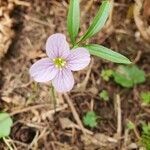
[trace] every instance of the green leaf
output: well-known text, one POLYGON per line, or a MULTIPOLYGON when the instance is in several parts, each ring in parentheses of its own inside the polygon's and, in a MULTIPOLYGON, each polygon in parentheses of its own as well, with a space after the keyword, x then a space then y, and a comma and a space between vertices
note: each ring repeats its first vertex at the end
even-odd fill
POLYGON ((68 13, 67 22, 67 27, 69 34, 69 35, 71 39, 72 44, 74 45, 76 38, 78 34, 80 23, 80 11, 79 0, 70 0, 70 4, 68 13))
POLYGON ((150 136, 150 123, 146 124, 144 121, 142 124, 142 130, 144 134, 149 134, 150 136))
POLYGON ((146 135, 148 134, 142 134, 141 137, 141 142, 142 144, 145 148, 145 150, 150 150, 150 134, 146 135))
POLYGON ((10 130, 13 123, 11 118, 10 117, 8 113, 0 113, 0 138, 2 138, 8 136, 10 134, 10 130))
POLYGON ((148 104, 150 104, 150 91, 146 92, 141 92, 140 97, 143 103, 148 104))
POLYGON ((86 114, 83 118, 83 123, 87 126, 91 127, 92 128, 97 126, 97 118, 98 118, 94 111, 90 111, 86 113, 86 114))
POLYGON ((103 91, 99 94, 100 98, 104 100, 104 101, 108 101, 109 99, 109 93, 105 90, 101 90, 103 91))
POLYGON ((114 51, 112 51, 112 50, 100 45, 96 44, 91 44, 83 46, 88 49, 91 54, 102 58, 116 63, 129 64, 131 64, 130 60, 124 56, 119 53, 118 53, 114 51))
POLYGON ((112 77, 113 73, 113 70, 109 69, 104 69, 106 70, 102 70, 101 74, 101 78, 102 76, 103 80, 108 81, 110 81, 108 80, 112 77))
POLYGON ((140 141, 142 145, 147 149, 145 150, 150 150, 150 123, 146 124, 147 123, 143 123, 142 126, 142 131, 141 140, 140 141))
POLYGON ((145 80, 145 74, 143 70, 141 70, 136 66, 135 65, 127 66, 120 65, 117 69, 113 74, 113 75, 115 82, 124 87, 130 88, 137 84, 143 83, 145 80))
POLYGON ((104 0, 104 2, 103 0, 99 10, 97 14, 93 20, 93 21, 87 31, 81 38, 79 42, 83 41, 91 37, 100 31, 104 25, 109 15, 109 14, 111 7, 111 2, 107 0, 104 0))

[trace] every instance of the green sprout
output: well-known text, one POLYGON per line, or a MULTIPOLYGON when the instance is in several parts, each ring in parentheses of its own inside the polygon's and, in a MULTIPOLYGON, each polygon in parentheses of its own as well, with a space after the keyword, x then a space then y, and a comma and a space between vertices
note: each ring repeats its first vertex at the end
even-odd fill
POLYGON ((142 126, 142 133, 140 143, 147 149, 145 150, 150 150, 150 123, 146 124, 147 123, 143 123, 142 126))
POLYGON ((102 90, 102 92, 100 92, 99 96, 102 100, 107 101, 109 100, 109 94, 106 90, 102 90))
POLYGON ((97 125, 97 121, 98 117, 94 111, 89 111, 89 113, 88 111, 84 117, 83 116, 83 121, 84 125, 88 126, 92 128, 96 127, 97 125))
POLYGON ((112 77, 113 73, 113 70, 109 69, 105 69, 107 70, 102 70, 101 74, 101 78, 102 76, 103 80, 108 81, 110 81, 108 80, 112 77))
POLYGON ((141 92, 140 95, 141 101, 145 104, 150 104, 150 91, 146 92, 141 92))

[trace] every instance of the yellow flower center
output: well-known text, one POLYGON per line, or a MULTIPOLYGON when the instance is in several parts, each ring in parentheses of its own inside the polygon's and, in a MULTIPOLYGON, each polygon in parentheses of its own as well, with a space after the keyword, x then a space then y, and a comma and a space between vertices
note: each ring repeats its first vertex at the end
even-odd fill
POLYGON ((64 67, 66 65, 66 61, 62 58, 57 58, 53 59, 53 60, 55 67, 60 69, 64 67))

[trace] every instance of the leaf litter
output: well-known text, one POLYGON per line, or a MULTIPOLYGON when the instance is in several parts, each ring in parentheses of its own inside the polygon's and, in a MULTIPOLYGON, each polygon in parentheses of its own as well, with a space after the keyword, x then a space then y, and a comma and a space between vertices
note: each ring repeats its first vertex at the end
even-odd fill
MULTIPOLYGON (((14 122, 8 142, 17 149, 55 149, 71 149, 75 150, 88 149, 94 150, 95 148, 108 150, 113 149, 126 149, 129 147, 140 147, 138 144, 138 139, 134 133, 126 133, 126 120, 128 119, 135 123, 137 132, 141 133, 139 126, 141 121, 149 121, 149 110, 141 105, 139 92, 143 91, 149 91, 150 84, 149 79, 149 51, 150 47, 147 41, 144 40, 142 31, 147 32, 147 28, 145 31, 138 24, 137 18, 135 18, 136 24, 131 20, 128 20, 127 15, 128 7, 133 4, 128 1, 124 1, 120 0, 114 3, 111 20, 109 20, 109 24, 102 32, 98 33, 96 37, 92 38, 91 42, 107 45, 107 46, 117 50, 129 57, 134 61, 140 49, 141 53, 138 58, 137 65, 146 72, 147 78, 145 84, 140 84, 132 89, 124 89, 117 85, 111 80, 108 82, 104 81, 100 76, 100 72, 104 69, 113 68, 117 67, 117 65, 95 58, 88 74, 86 69, 78 73, 75 73, 76 86, 68 96, 72 101, 74 107, 79 117, 80 120, 87 111, 95 111, 98 116, 101 116, 101 121, 95 129, 85 129, 87 135, 83 135, 81 128, 78 123, 73 114, 72 109, 66 105, 66 97, 60 94, 57 99, 57 103, 56 112, 55 112, 50 91, 49 84, 43 86, 31 82, 28 73, 29 66, 39 59, 45 57, 44 53, 45 45, 43 44, 48 36, 56 32, 66 33, 66 18, 68 3, 68 1, 62 0, 53 1, 42 0, 44 1, 34 0, 32 2, 28 1, 17 1, 23 3, 14 3, 14 6, 9 15, 11 21, 14 20, 13 24, 9 25, 9 33, 13 33, 13 36, 8 36, 10 43, 7 47, 4 41, 0 46, 6 46, 5 51, 8 51, 6 55, 2 54, 0 73, 1 71, 1 97, 2 95, 0 106, 1 110, 9 112, 12 116, 14 122), (109 102, 99 101, 99 97, 98 93, 104 89, 109 92, 110 98, 109 102), (119 93, 120 101, 120 107, 119 109, 114 97, 119 93), (82 81, 86 76, 86 86, 82 85, 82 81), (121 124, 119 124, 118 117, 121 111, 121 124), (85 90, 80 90, 79 85, 83 86, 85 90), (66 126, 65 122, 69 122, 70 126, 66 126), (121 126, 121 131, 117 131, 121 126), (92 136, 88 133, 95 134, 92 136), (111 26, 111 30, 107 28, 111 26), (11 37, 15 37, 13 41, 11 37), (63 118, 67 119, 62 121, 63 118)), ((84 33, 88 27, 90 21, 91 15, 94 16, 95 10, 98 9, 100 2, 96 0, 85 5, 85 0, 81 0, 81 5, 83 12, 88 10, 88 13, 84 13, 84 22, 81 22, 84 33)), ((1 150, 5 147, 5 143, 1 140, 0 145, 1 150)), ((135 12, 133 17, 139 17, 139 15, 135 12)), ((8 5, 4 4, 4 6, 6 10, 8 5)), ((2 22, 0 19, 0 23, 2 26, 2 22)), ((11 3, 9 0, 7 3, 11 3)), ((149 12, 143 12, 147 14, 149 12)))

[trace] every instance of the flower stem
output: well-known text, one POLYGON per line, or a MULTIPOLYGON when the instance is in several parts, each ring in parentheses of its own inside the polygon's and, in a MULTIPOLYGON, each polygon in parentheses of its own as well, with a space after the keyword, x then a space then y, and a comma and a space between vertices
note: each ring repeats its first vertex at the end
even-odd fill
POLYGON ((56 98, 55 91, 54 87, 52 85, 51 92, 52 98, 54 106, 54 109, 56 113, 56 108, 57 102, 56 98))

